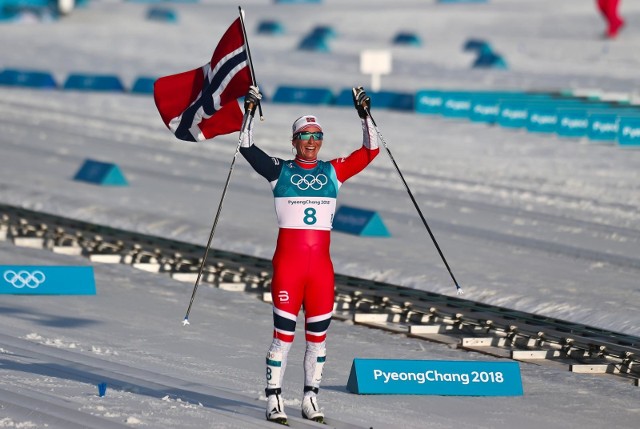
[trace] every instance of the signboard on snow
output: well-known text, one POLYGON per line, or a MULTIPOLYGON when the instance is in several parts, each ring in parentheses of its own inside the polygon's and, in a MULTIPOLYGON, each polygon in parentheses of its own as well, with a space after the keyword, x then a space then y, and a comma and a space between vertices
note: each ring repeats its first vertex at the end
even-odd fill
POLYGON ((0 294, 59 295, 96 295, 96 290, 93 270, 92 266, 41 266, 19 265, 0 265, 0 294))
POLYGON ((357 359, 353 361, 347 387, 350 392, 360 394, 410 394, 433 395, 488 396, 522 396, 523 392, 519 363, 512 361, 452 361, 418 360, 368 359, 357 359))

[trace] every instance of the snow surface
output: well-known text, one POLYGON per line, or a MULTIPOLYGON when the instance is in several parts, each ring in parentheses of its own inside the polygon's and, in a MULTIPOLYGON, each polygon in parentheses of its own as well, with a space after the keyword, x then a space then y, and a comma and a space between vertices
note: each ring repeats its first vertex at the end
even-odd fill
MULTIPOLYGON (((640 256, 640 151, 417 114, 377 110, 373 99, 373 115, 468 299, 501 305, 640 336, 640 256)), ((76 427, 262 427, 263 362, 271 331, 270 307, 250 297, 208 288, 200 289, 187 329, 180 325, 192 286, 123 266, 95 265, 97 297, 0 297, 0 427, 74 427, 71 422, 85 422, 76 427), (106 380, 110 386, 104 398, 97 397, 97 383, 106 380)), ((280 85, 325 86, 336 92, 357 84, 368 86, 370 77, 359 74, 358 54, 363 49, 392 48, 394 73, 382 78, 383 89, 413 92, 425 88, 552 90, 586 88, 633 94, 637 92, 639 4, 622 1, 622 12, 628 23, 618 41, 601 40, 604 25, 590 0, 495 0, 485 4, 441 4, 416 0, 380 1, 326 0, 320 5, 281 5, 255 0, 243 2, 257 77, 267 97, 280 85), (461 49, 470 37, 487 39, 509 62, 509 71, 471 70, 472 54, 461 49), (299 39, 317 25, 329 24, 338 31, 330 55, 296 51, 299 39), (392 47, 389 40, 402 30, 416 31, 425 43, 422 48, 392 47), (278 18, 288 31, 279 38, 255 34, 258 21, 278 18)), ((205 245, 236 145, 237 134, 200 144, 177 141, 163 125, 150 96, 0 88, 0 202, 205 245), (131 184, 126 188, 99 187, 71 180, 86 158, 116 163, 131 184)), ((351 395, 344 389, 353 357, 424 359, 488 359, 442 346, 336 322, 331 327, 321 402, 328 416, 363 427, 447 428, 572 427, 603 424, 637 428, 638 389, 616 380, 567 373, 545 367, 521 364, 525 393, 523 398, 484 398, 351 395)), ((169 4, 180 14, 178 26, 145 20, 148 4, 95 0, 59 22, 0 26, 0 68, 48 70, 61 82, 72 72, 117 74, 129 88, 137 76, 162 76, 192 69, 208 61, 216 41, 237 15, 237 3, 210 0, 197 4, 169 4)), ((453 295, 455 288, 384 149, 369 168, 343 185, 338 203, 377 211, 393 236, 389 238, 365 238, 334 232, 331 244, 336 272, 453 295)), ((239 156, 213 244, 217 248, 271 258, 277 231, 270 188, 239 156)), ((265 103, 265 121, 256 125, 256 143, 273 156, 289 157, 289 125, 299 115, 310 112, 319 116, 327 136, 321 155, 326 159, 348 154, 360 145, 360 124, 353 109, 265 103)), ((87 260, 14 247, 0 241, 0 264, 88 264, 87 260)), ((295 342, 285 381, 285 393, 292 416, 299 413, 302 341, 295 342)))

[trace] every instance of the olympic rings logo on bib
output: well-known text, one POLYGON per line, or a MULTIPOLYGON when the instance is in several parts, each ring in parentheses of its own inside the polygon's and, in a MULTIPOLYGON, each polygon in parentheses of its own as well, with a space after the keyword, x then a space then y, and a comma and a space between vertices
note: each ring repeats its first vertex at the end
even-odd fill
POLYGON ((45 282, 46 278, 45 274, 41 271, 37 270, 37 271, 30 272, 23 270, 16 272, 12 270, 8 270, 4 272, 4 280, 16 288, 21 289, 25 287, 25 286, 32 289, 36 288, 45 282))
POLYGON ((291 176, 291 183, 297 187, 301 190, 306 190, 310 188, 316 191, 322 189, 322 187, 328 183, 328 179, 326 175, 322 174, 319 174, 316 176, 309 174, 303 176, 299 174, 295 174, 291 176))

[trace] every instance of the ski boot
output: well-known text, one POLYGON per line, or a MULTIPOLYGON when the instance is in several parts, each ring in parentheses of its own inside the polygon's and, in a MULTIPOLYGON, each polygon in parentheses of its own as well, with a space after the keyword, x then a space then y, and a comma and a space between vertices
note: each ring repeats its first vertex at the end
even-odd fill
POLYGON ((302 403, 302 417, 306 419, 314 421, 320 423, 324 423, 324 414, 320 409, 319 405, 318 405, 316 396, 304 396, 302 403))
POLYGON ((266 420, 283 425, 288 426, 288 422, 286 413, 284 411, 284 402, 281 395, 281 388, 275 389, 265 389, 265 393, 267 397, 266 416, 266 420))

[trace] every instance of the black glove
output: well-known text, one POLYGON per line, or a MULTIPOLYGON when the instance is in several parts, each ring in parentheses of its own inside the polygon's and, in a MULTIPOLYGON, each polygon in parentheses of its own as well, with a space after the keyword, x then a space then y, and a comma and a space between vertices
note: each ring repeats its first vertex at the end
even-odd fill
POLYGON ((356 88, 352 88, 352 93, 354 105, 357 111, 360 118, 365 119, 368 115, 368 111, 370 108, 370 98, 361 86, 356 88))
POLYGON ((262 95, 259 90, 259 87, 255 86, 250 86, 249 90, 245 96, 244 102, 244 106, 245 112, 249 112, 249 114, 253 117, 255 113, 257 107, 260 102, 262 95))

